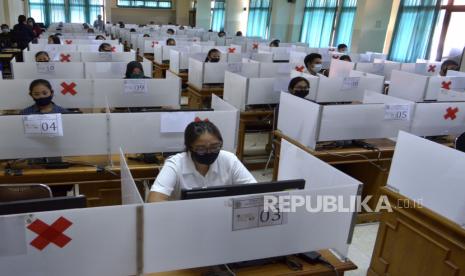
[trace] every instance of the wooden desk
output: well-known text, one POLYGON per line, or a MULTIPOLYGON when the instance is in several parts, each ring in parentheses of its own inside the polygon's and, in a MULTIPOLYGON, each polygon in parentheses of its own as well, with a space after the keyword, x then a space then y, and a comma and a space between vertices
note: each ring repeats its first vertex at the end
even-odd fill
POLYGON ((367 275, 372 276, 382 275, 437 276, 451 275, 460 276, 465 276, 465 229, 455 223, 425 207, 419 205, 412 200, 385 187, 381 189, 381 193, 387 196, 394 212, 383 212, 370 266, 367 275))
POLYGON ((191 108, 207 108, 211 107, 211 103, 212 93, 222 98, 223 94, 224 86, 209 86, 205 85, 201 89, 189 83, 188 84, 187 92, 189 97, 188 102, 188 106, 191 108))
MULTIPOLYGON (((303 150, 332 165, 347 174, 357 179, 365 185, 363 185, 362 198, 369 195, 373 198, 369 201, 368 206, 373 209, 376 207, 380 194, 379 189, 386 185, 390 165, 394 151, 395 145, 393 141, 386 139, 379 139, 367 140, 367 142, 376 146, 380 151, 375 151, 357 147, 341 148, 337 148, 325 150, 313 150, 303 145, 279 131, 275 131, 274 136, 275 154, 273 175, 273 179, 276 180, 278 175, 280 152, 280 148, 281 140, 283 139, 295 145, 303 150), (369 162, 373 162, 379 166, 377 167, 369 162)), ((380 213, 359 213, 357 221, 361 223, 373 221, 379 221, 380 213)))
MULTIPOLYGON (((103 165, 107 163, 107 156, 67 157, 63 158, 63 161, 77 164, 65 169, 46 169, 40 166, 28 166, 25 162, 16 164, 15 168, 23 169, 20 175, 5 175, 5 162, 0 163, 0 183, 4 184, 25 183, 43 183, 51 186, 60 185, 79 185, 79 193, 86 195, 89 207, 112 205, 121 204, 121 194, 120 177, 119 156, 114 155, 113 158, 113 166, 106 167, 106 171, 98 171, 97 168, 90 165, 103 165)), ((128 160, 128 165, 135 180, 151 180, 155 178, 161 166, 156 164, 148 164, 137 161, 128 160)))
POLYGON ((160 63, 153 61, 154 78, 166 78, 166 71, 169 70, 169 63, 160 63))
MULTIPOLYGON (((236 275, 274 276, 283 275, 289 276, 294 275, 311 275, 334 276, 335 272, 331 269, 321 264, 316 264, 312 265, 301 259, 297 258, 303 266, 303 269, 299 271, 293 271, 288 268, 286 264, 282 263, 278 263, 260 266, 253 266, 251 267, 238 269, 234 271, 236 275)), ((343 263, 328 250, 319 251, 325 259, 335 266, 339 274, 344 276, 344 272, 357 269, 357 266, 349 260, 343 263)), ((211 270, 211 268, 202 268, 190 269, 159 273, 149 274, 149 276, 198 276, 211 270)))
POLYGON ((253 159, 263 157, 259 155, 249 155, 246 157, 250 157, 252 162, 248 162, 245 159, 245 136, 248 131, 252 130, 269 132, 270 134, 269 144, 266 149, 267 154, 269 154, 271 150, 271 138, 273 126, 274 116, 274 109, 252 109, 250 110, 242 111, 240 114, 238 137, 237 157, 244 163, 249 170, 253 170, 264 169, 268 155, 265 158, 265 162, 253 162, 253 159))

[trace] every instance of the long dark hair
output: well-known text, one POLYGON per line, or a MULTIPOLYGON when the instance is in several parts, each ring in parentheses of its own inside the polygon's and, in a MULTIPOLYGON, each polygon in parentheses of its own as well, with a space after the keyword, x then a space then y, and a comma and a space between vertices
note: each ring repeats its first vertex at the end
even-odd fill
POLYGON ((44 54, 50 59, 49 54, 45 51, 40 51, 35 54, 35 58, 36 58, 41 55, 44 54))
POLYGON ((209 60, 210 55, 215 52, 221 53, 218 49, 214 48, 210 50, 209 51, 205 60, 205 62, 208 62, 209 60))
POLYGON ((34 88, 35 87, 39 85, 43 85, 47 87, 51 92, 53 95, 53 90, 51 85, 49 81, 44 79, 37 79, 33 81, 30 83, 29 90, 30 94, 34 88))
POLYGON ((306 83, 309 88, 310 88, 310 84, 308 80, 306 78, 300 77, 297 77, 293 78, 290 82, 288 86, 288 91, 294 90, 295 85, 300 82, 303 81, 306 83))
POLYGON ((144 75, 144 72, 143 67, 141 63, 137 61, 132 61, 128 63, 127 66, 125 75, 127 79, 129 79, 135 68, 139 68, 144 75))
POLYGON ((202 134, 207 133, 208 133, 214 136, 223 143, 223 139, 221 134, 218 128, 212 123, 208 121, 197 121, 189 124, 186 128, 184 134, 184 140, 186 151, 186 153, 190 151, 192 146, 195 142, 202 134))

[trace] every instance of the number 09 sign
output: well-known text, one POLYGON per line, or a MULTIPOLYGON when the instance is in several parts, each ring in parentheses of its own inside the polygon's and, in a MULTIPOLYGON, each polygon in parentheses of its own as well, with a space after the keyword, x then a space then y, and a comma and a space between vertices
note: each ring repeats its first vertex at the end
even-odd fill
POLYGON ((237 199, 233 199, 233 212, 232 231, 256 228, 270 226, 278 225, 282 225, 287 223, 287 213, 280 211, 278 206, 275 206, 275 211, 269 210, 265 210, 264 205, 264 196, 253 196, 244 198, 237 199))
POLYGON ((46 114, 42 115, 29 115, 23 116, 23 121, 24 131, 26 136, 35 136, 54 137, 58 137, 63 136, 62 119, 61 114, 46 114))

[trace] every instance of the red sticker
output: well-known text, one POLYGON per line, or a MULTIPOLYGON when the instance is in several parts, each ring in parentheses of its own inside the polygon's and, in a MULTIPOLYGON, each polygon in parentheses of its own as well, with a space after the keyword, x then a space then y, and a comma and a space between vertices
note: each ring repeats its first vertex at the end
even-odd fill
POLYGON ((62 248, 68 244, 72 239, 64 234, 62 233, 71 226, 72 222, 63 217, 59 217, 53 224, 49 225, 39 219, 37 219, 33 222, 27 226, 27 228, 38 235, 30 244, 31 245, 41 251, 51 243, 53 243, 59 247, 62 248))
POLYGON ((72 82, 69 84, 65 83, 67 82, 62 82, 61 85, 63 89, 62 90, 61 92, 63 95, 67 95, 65 94, 69 93, 73 96, 77 94, 77 91, 74 89, 77 85, 73 82, 72 82))
POLYGON ((458 107, 452 108, 453 107, 448 107, 450 108, 447 108, 446 112, 448 112, 444 115, 444 119, 446 120, 448 119, 455 120, 457 116, 456 115, 459 111, 458 107))

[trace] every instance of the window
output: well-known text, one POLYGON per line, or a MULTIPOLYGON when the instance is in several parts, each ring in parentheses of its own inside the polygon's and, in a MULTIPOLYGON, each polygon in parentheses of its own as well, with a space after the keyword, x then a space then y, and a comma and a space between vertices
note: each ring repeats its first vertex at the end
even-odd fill
POLYGON ((34 18, 36 22, 42 22, 48 25, 51 23, 61 22, 84 23, 92 23, 97 17, 98 14, 103 15, 104 9, 104 0, 29 0, 29 15, 34 18))
POLYGON ((266 38, 268 37, 270 16, 271 0, 250 0, 249 7, 248 19, 247 24, 247 36, 250 36, 266 38))
POLYGON ((225 0, 215 0, 211 2, 212 7, 211 10, 211 22, 210 26, 212 30, 218 32, 224 30, 225 9, 225 0))
POLYGON ((394 33, 388 58, 390 60, 402 62, 416 62, 417 59, 422 59, 427 58, 428 51, 432 41, 434 28, 438 15, 438 0, 426 0, 422 1, 414 0, 401 0, 394 33))
POLYGON ((429 54, 430 59, 439 61, 442 59, 454 59, 461 54, 465 46, 465 40, 461 34, 463 27, 465 24, 465 0, 455 0, 451 1, 447 0, 442 0, 438 18, 434 31, 431 48, 429 54))
POLYGON ((171 0, 117 0, 117 6, 121 7, 134 8, 155 8, 166 9, 170 9, 172 6, 171 0))
POLYGON ((342 4, 338 18, 336 30, 335 34, 334 45, 345 44, 350 48, 354 23, 355 19, 357 3, 357 0, 343 0, 342 4))
POLYGON ((306 0, 304 16, 302 25, 300 42, 308 43, 310 47, 326 47, 343 43, 350 47, 357 6, 357 0, 306 0))

